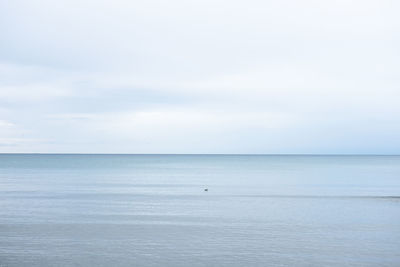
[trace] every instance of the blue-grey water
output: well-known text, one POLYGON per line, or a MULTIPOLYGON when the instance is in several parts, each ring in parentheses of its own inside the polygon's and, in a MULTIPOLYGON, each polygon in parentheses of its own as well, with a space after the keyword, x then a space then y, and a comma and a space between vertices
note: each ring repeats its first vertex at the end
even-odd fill
POLYGON ((219 155, 58 155, 0 154, 0 266, 97 266, 282 266, 400 266, 400 156, 257 156, 219 155))

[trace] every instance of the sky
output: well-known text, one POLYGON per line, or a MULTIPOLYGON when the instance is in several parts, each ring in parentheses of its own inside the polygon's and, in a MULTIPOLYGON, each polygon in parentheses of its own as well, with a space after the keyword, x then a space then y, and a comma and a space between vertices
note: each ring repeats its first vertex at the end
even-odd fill
POLYGON ((126 0, 0 0, 0 152, 7 153, 240 153, 251 154, 400 154, 400 15, 400 0, 282 0, 278 1, 258 0, 167 0, 130 1, 126 0))

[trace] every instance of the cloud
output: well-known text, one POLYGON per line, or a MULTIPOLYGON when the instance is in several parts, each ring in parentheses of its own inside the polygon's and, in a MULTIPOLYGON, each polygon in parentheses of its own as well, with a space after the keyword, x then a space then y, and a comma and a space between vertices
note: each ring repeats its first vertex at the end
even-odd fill
POLYGON ((9 64, 0 62, 0 102, 21 102, 25 103, 28 101, 45 101, 49 99, 68 97, 72 93, 73 89, 68 87, 62 76, 54 70, 36 66, 29 66, 14 64, 9 64))
POLYGON ((5 120, 0 120, 0 147, 16 147, 25 145, 28 143, 32 142, 36 142, 38 140, 33 140, 24 137, 24 131, 19 127, 13 123, 10 122, 5 120))
POLYGON ((64 114, 54 115, 48 118, 55 127, 63 127, 67 133, 72 129, 79 129, 80 135, 76 135, 76 130, 72 135, 79 144, 84 139, 99 142, 101 146, 114 146, 112 152, 121 151, 128 152, 133 149, 138 153, 168 153, 168 151, 178 153, 193 153, 193 151, 211 152, 217 147, 222 148, 226 151, 230 147, 235 148, 237 141, 246 136, 248 132, 254 132, 265 133, 269 131, 274 132, 293 127, 298 121, 287 114, 250 112, 246 113, 240 112, 223 112, 219 110, 199 109, 164 109, 148 111, 86 114, 64 114))
POLYGON ((28 84, 30 85, 8 86, 0 86, 0 101, 41 101, 46 100, 49 98, 56 98, 68 96, 69 94, 68 90, 62 88, 58 85, 44 84, 28 84))
MULTIPOLYGON (((350 61, 365 48, 384 45, 388 51, 396 51, 396 46, 392 41, 392 35, 400 25, 395 10, 399 8, 399 2, 390 0, 376 1, 341 1, 321 2, 310 0, 300 2, 291 0, 279 1, 266 1, 254 0, 245 2, 241 1, 191 1, 175 0, 166 2, 157 0, 145 1, 79 1, 18 0, 10 2, 2 2, 2 37, 4 41, 1 45, 4 59, 66 68, 121 70, 128 68, 142 74, 148 73, 155 76, 184 75, 191 76, 206 75, 251 67, 255 64, 263 64, 267 61, 272 62, 290 62, 294 60, 323 61, 346 57, 350 61)), ((381 54, 388 54, 384 49, 381 54)))
POLYGON ((0 2, 0 119, 14 126, 1 126, 3 143, 17 144, 1 151, 82 152, 167 152, 291 153, 358 153, 398 153, 400 145, 396 137, 400 132, 399 51, 399 2, 390 0, 346 1, 268 1, 254 0, 246 1, 162 1, 86 0, 82 1, 16 0, 0 2))

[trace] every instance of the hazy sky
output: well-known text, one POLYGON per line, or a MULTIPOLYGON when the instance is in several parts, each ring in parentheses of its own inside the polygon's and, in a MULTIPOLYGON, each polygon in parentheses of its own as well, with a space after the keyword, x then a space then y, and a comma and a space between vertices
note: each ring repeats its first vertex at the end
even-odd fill
POLYGON ((281 0, 277 1, 255 0, 170 0, 166 1, 90 0, 0 0, 0 152, 179 153, 400 153, 400 0, 330 0, 281 0))

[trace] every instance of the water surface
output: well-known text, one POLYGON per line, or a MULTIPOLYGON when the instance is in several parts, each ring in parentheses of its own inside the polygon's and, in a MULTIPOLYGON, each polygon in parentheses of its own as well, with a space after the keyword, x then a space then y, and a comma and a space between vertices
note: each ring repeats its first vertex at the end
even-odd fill
POLYGON ((190 155, 60 155, 0 154, 0 266, 241 266, 400 266, 400 156, 280 156, 190 155))

